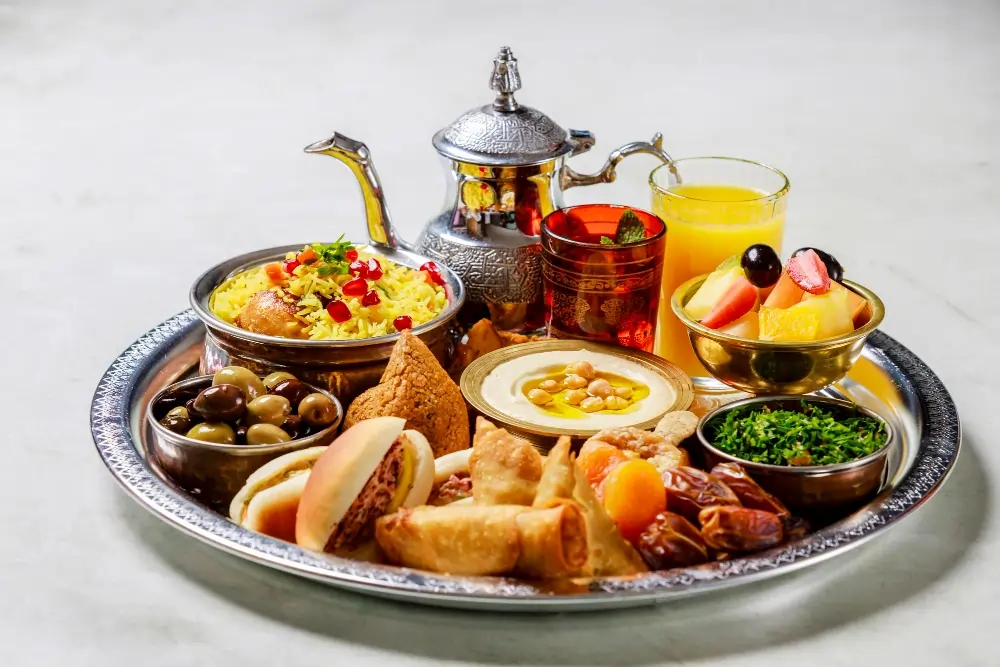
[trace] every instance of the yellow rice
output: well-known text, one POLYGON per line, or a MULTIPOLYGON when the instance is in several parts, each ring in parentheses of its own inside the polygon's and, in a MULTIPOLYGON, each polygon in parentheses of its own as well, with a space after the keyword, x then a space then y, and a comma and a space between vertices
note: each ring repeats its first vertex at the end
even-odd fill
MULTIPOLYGON (((430 283, 423 272, 395 263, 377 254, 359 251, 359 258, 363 261, 373 257, 380 263, 384 275, 377 281, 368 281, 369 287, 377 290, 381 300, 379 304, 369 307, 362 306, 360 297, 345 296, 340 287, 354 277, 347 274, 320 275, 314 265, 303 264, 297 267, 285 285, 275 285, 266 273, 263 265, 237 274, 215 289, 209 307, 215 315, 228 323, 235 324, 237 316, 253 295, 263 290, 272 290, 292 304, 298 301, 297 317, 305 326, 305 337, 314 340, 364 339, 396 333, 392 320, 399 316, 410 315, 414 328, 436 318, 448 305, 448 297, 443 287, 430 283), (339 324, 328 313, 319 297, 344 301, 353 317, 339 324)), ((286 259, 294 259, 297 253, 288 253, 286 259)))

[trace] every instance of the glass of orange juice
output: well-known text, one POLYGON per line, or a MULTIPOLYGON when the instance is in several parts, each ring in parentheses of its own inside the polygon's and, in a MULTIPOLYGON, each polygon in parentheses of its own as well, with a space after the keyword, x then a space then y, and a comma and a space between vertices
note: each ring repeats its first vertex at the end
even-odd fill
POLYGON ((654 211, 668 226, 654 352, 673 362, 695 378, 707 376, 707 372, 695 356, 685 328, 672 312, 670 304, 672 294, 679 285, 693 277, 711 272, 728 257, 742 253, 749 245, 766 242, 780 254, 783 234, 789 181, 783 173, 769 166, 737 158, 705 157, 681 159, 658 167, 650 176, 654 211))

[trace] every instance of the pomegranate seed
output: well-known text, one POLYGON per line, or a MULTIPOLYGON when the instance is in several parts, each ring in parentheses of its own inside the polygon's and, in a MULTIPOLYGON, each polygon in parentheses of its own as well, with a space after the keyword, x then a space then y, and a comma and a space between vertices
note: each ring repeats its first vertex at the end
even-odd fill
POLYGON ((357 297, 364 295, 368 288, 366 280, 360 276, 349 281, 342 286, 343 295, 357 297))
POLYGON ((366 278, 368 274, 368 268, 366 264, 358 260, 354 260, 349 265, 349 272, 351 275, 358 276, 362 278, 366 278))
POLYGON ((357 250, 353 249, 348 249, 350 250, 345 251, 345 255, 346 259, 350 262, 355 262, 358 258, 358 254, 357 250))
POLYGON ((351 314, 347 305, 343 301, 337 300, 329 303, 326 308, 328 313, 334 321, 341 323, 351 319, 351 314))
POLYGON ((291 275, 297 267, 301 265, 299 261, 295 259, 285 260, 283 263, 283 268, 286 273, 291 275))
POLYGON ((431 279, 431 281, 435 284, 443 286, 445 282, 440 270, 434 261, 429 261, 420 266, 420 270, 427 272, 431 279))
POLYGON ((379 304, 381 300, 378 291, 374 289, 367 291, 363 298, 361 302, 363 306, 369 307, 374 306, 379 304))
POLYGON ((380 279, 383 275, 383 271, 379 263, 375 258, 370 258, 367 263, 367 273, 366 277, 371 280, 376 281, 380 279))
POLYGON ((395 318, 393 322, 394 327, 397 331, 401 331, 412 328, 412 318, 407 315, 402 315, 395 318))

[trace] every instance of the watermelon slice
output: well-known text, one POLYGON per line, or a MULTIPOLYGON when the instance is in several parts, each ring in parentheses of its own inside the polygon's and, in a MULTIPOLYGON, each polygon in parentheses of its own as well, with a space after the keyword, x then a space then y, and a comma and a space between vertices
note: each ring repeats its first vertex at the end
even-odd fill
POLYGON ((698 290, 685 306, 685 313, 694 320, 700 320, 710 312, 722 297, 739 278, 744 277, 744 272, 740 264, 739 256, 732 256, 721 263, 706 279, 698 290))
POLYGON ((757 288, 751 284, 745 275, 741 275, 730 287, 705 317, 700 322, 708 328, 717 329, 737 320, 753 309, 757 302, 758 296, 757 288))

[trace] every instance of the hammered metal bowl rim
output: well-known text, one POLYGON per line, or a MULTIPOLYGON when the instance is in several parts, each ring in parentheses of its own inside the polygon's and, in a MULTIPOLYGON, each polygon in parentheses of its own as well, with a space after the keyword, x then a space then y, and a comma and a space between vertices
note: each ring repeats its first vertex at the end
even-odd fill
POLYGON ((826 477, 868 467, 885 458, 895 441, 895 432, 887 420, 870 409, 852 402, 831 397, 796 395, 788 394, 750 397, 724 404, 705 414, 699 421, 696 432, 700 445, 715 455, 730 462, 737 463, 751 471, 756 469, 790 477, 826 477), (882 447, 868 455, 858 459, 841 463, 816 466, 783 466, 749 461, 728 453, 714 446, 706 436, 704 430, 712 420, 722 416, 728 412, 745 406, 788 401, 817 403, 855 410, 863 415, 877 420, 883 424, 887 433, 887 438, 882 447))
POLYGON ((882 323, 885 313, 884 303, 873 291, 853 281, 847 280, 840 281, 843 285, 862 297, 867 301, 871 316, 864 325, 847 334, 815 341, 798 342, 766 341, 736 336, 708 328, 687 315, 683 307, 696 287, 706 280, 709 274, 704 274, 688 280, 676 288, 671 298, 671 308, 676 317, 691 331, 716 342, 750 349, 788 351, 821 351, 835 348, 841 345, 864 339, 882 323))
POLYGON ((244 454, 248 455, 265 454, 295 446, 307 447, 314 444, 338 429, 345 415, 342 405, 335 395, 314 385, 305 382, 301 383, 314 393, 320 393, 332 399, 337 409, 337 417, 331 425, 307 437, 278 443, 255 445, 243 445, 205 442, 173 432, 163 426, 154 418, 153 407, 166 393, 175 388, 197 384, 212 379, 214 375, 200 375, 175 382, 165 387, 150 399, 145 411, 146 421, 155 434, 185 448, 244 454))
POLYGON ((655 373, 674 389, 676 395, 673 403, 653 418, 629 426, 644 429, 652 428, 665 413, 688 409, 694 399, 694 387, 692 379, 673 363, 647 352, 574 339, 550 339, 508 346, 490 352, 476 359, 463 371, 460 381, 460 388, 466 400, 474 409, 495 421, 535 435, 556 438, 561 436, 588 437, 599 432, 601 428, 572 429, 542 426, 497 410, 482 398, 482 379, 500 364, 525 356, 541 352, 583 349, 624 358, 655 373))
MULTIPOLYGON (((189 301, 195 313, 209 329, 220 331, 239 339, 278 347, 336 349, 365 347, 394 342, 400 338, 401 332, 363 339, 335 340, 316 340, 287 338, 254 333, 227 323, 213 313, 207 302, 219 286, 240 272, 282 258, 286 253, 299 250, 310 244, 302 243, 275 247, 244 253, 215 264, 198 277, 189 291, 189 301), (213 274, 230 265, 234 266, 222 281, 211 286, 204 298, 204 305, 198 293, 213 274)), ((463 305, 466 297, 464 284, 455 272, 442 262, 435 262, 444 275, 449 294, 449 303, 437 317, 410 330, 413 334, 418 335, 434 330, 453 318, 463 305)), ((416 269, 424 262, 435 261, 430 258, 399 248, 392 249, 368 244, 359 244, 356 248, 366 249, 384 256, 409 268, 416 269), (399 261, 400 256, 410 262, 399 261)))
POLYGON ((673 600, 792 572, 866 543, 925 504, 947 480, 961 451, 962 427, 954 401, 936 374, 907 348, 882 332, 875 332, 869 345, 871 358, 890 376, 898 375, 919 421, 915 459, 898 483, 853 514, 806 537, 769 552, 693 568, 647 574, 635 580, 599 579, 592 582, 587 593, 555 596, 541 592, 533 586, 507 579, 454 577, 322 556, 242 528, 171 487, 156 475, 141 453, 130 419, 131 406, 142 384, 156 371, 158 360, 176 353, 179 344, 203 326, 189 309, 148 330, 113 361, 96 386, 90 412, 91 430, 95 448, 114 479, 141 506, 170 525, 221 550, 250 561, 343 588, 425 604, 518 612, 608 609, 673 600))

